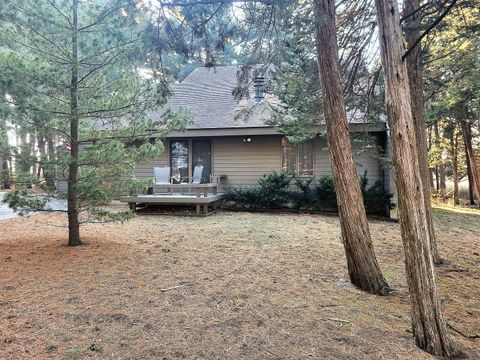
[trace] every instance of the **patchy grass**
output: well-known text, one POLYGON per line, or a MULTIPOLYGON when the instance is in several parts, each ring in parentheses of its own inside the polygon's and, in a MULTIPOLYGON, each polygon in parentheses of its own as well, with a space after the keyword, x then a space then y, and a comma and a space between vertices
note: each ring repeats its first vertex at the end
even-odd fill
MULTIPOLYGON (((66 247, 65 217, 54 214, 0 221, 0 262, 2 266, 0 281, 0 357, 8 359, 81 359, 86 357, 152 359, 202 358, 209 359, 429 359, 433 358, 416 348, 410 332, 409 305, 403 261, 403 253, 398 224, 374 220, 370 224, 377 256, 387 279, 396 292, 394 296, 382 297, 365 294, 348 283, 338 219, 331 215, 220 213, 206 218, 155 216, 139 216, 125 225, 89 225, 83 228, 84 246, 73 248, 66 247)), ((460 213, 437 208, 435 215, 440 252, 448 261, 437 269, 439 290, 447 322, 466 334, 478 334, 480 330, 480 216, 478 212, 460 213)), ((454 340, 472 349, 479 347, 479 340, 468 340, 452 332, 454 340)))

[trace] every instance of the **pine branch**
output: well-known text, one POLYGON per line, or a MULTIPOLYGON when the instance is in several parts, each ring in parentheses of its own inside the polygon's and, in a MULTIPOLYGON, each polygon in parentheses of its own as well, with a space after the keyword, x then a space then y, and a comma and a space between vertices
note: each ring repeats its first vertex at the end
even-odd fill
POLYGON ((21 2, 17 1, 15 5, 16 5, 16 10, 17 10, 27 16, 30 16, 35 18, 38 19, 44 23, 56 26, 65 30, 69 31, 72 30, 68 27, 61 24, 57 23, 54 21, 52 21, 51 17, 47 18, 40 16, 38 16, 38 9, 35 9, 35 12, 31 12, 29 11, 25 8, 21 6, 21 2))
POLYGON ((53 60, 51 60, 57 63, 57 64, 66 65, 70 64, 72 62, 68 59, 65 59, 58 56, 52 54, 48 52, 22 42, 18 40, 15 40, 13 41, 32 50, 43 54, 49 57, 51 57, 55 59, 57 59, 57 61, 53 60))
POLYGON ((465 39, 465 40, 452 50, 442 55, 424 62, 423 65, 424 65, 440 60, 449 56, 454 53, 464 45, 466 42, 471 40, 469 38, 465 39))
POLYGON ((70 115, 71 114, 59 111, 55 111, 45 110, 34 107, 27 106, 21 105, 13 101, 11 101, 7 99, 4 100, 4 101, 9 104, 17 106, 22 106, 23 109, 38 112, 45 112, 56 115, 61 115, 65 117, 70 115))
POLYGON ((101 137, 91 138, 79 141, 78 140, 79 145, 81 143, 91 143, 96 141, 105 140, 120 140, 133 139, 131 140, 138 139, 142 139, 147 137, 158 136, 163 134, 164 133, 164 129, 151 129, 153 130, 142 134, 133 134, 121 136, 117 136, 101 137))
POLYGON ((93 59, 99 56, 106 54, 112 50, 120 48, 134 43, 139 41, 140 39, 141 38, 136 38, 134 39, 126 42, 115 46, 110 47, 100 52, 90 55, 88 58, 87 57, 80 60, 78 61, 83 65, 99 65, 101 64, 86 62, 87 59, 92 59, 93 59))
POLYGON ((407 50, 402 57, 402 61, 406 59, 406 58, 420 43, 423 38, 433 30, 450 11, 455 5, 457 2, 457 0, 452 0, 452 1, 448 7, 444 10, 444 12, 439 15, 428 27, 415 41, 407 50))
POLYGON ((128 8, 130 6, 127 4, 122 4, 122 5, 115 7, 111 9, 107 12, 97 17, 97 19, 92 23, 78 29, 79 32, 82 32, 92 27, 96 26, 100 24, 111 15, 117 11, 119 11, 122 9, 128 8))
POLYGON ((24 27, 26 29, 32 32, 45 41, 60 51, 61 54, 67 58, 69 57, 69 55, 66 50, 52 40, 47 37, 43 34, 38 31, 33 27, 26 23, 18 19, 15 21, 20 25, 24 27))
POLYGON ((114 108, 104 109, 100 109, 84 112, 79 114, 80 117, 91 117, 97 114, 108 113, 110 113, 122 110, 128 109, 136 105, 138 103, 131 103, 126 105, 114 108))
POLYGON ((259 3, 267 5, 274 5, 275 0, 201 0, 190 2, 183 0, 175 0, 177 1, 165 2, 159 1, 160 7, 185 7, 201 5, 221 4, 244 3, 259 3))
POLYGON ((125 50, 116 54, 109 59, 103 63, 89 70, 83 77, 79 79, 76 85, 78 86, 79 85, 87 78, 96 71, 99 70, 104 67, 111 64, 114 60, 125 53, 126 52, 125 50))
POLYGON ((400 19, 401 24, 403 22, 409 18, 415 15, 419 12, 428 7, 432 6, 432 3, 428 2, 426 2, 426 3, 420 6, 416 9, 405 15, 403 15, 400 19))
POLYGON ((22 86, 34 93, 38 95, 48 97, 52 99, 67 105, 69 104, 69 102, 56 96, 40 91, 36 89, 25 84, 21 84, 21 86, 22 86))
POLYGON ((66 19, 69 24, 70 28, 73 28, 72 24, 69 17, 63 13, 60 9, 58 9, 54 2, 50 1, 52 0, 47 0, 47 1, 62 17, 66 19))

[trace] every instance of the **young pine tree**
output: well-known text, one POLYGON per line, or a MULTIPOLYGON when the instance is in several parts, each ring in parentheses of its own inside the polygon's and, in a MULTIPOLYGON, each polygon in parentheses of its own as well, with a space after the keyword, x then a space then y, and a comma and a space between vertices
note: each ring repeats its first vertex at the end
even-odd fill
MULTIPOLYGON (((33 122, 40 114, 46 119, 42 126, 47 133, 55 132, 61 149, 53 161, 55 168, 65 172, 68 188, 66 194, 52 192, 39 196, 21 188, 5 197, 10 206, 25 211, 49 209, 48 204, 51 198, 65 199, 67 204, 69 235, 68 245, 75 246, 81 244, 80 224, 85 221, 121 221, 132 216, 129 212, 111 213, 105 208, 116 191, 128 189, 132 185, 123 179, 132 173, 136 162, 157 155, 162 149, 162 143, 145 140, 159 137, 187 120, 188 115, 167 113, 159 121, 153 122, 145 115, 149 109, 165 103, 168 92, 162 81, 154 82, 142 75, 142 59, 141 32, 146 24, 133 1, 87 1, 71 0, 40 2, 31 0, 21 1, 7 0, 1 15, 8 25, 11 35, 3 47, 14 57, 27 64, 26 70, 18 74, 16 88, 20 89, 13 93, 11 103, 17 114, 22 113, 27 122, 33 122), (140 146, 127 146, 134 143, 140 146)), ((12 120, 17 121, 20 117, 13 115, 12 120)))

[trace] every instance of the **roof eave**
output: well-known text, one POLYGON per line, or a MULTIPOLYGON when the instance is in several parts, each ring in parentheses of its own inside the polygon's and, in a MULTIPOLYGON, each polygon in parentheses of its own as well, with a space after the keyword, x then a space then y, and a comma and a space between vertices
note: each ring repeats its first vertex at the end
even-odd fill
MULTIPOLYGON (((176 131, 172 132, 165 137, 169 138, 196 137, 232 136, 264 135, 282 135, 282 133, 275 128, 270 126, 258 127, 241 127, 219 128, 195 128, 187 129, 184 131, 176 131)), ((377 132, 386 130, 385 124, 376 124, 352 123, 348 125, 351 132, 377 132)), ((320 127, 318 131, 320 133, 320 127)))

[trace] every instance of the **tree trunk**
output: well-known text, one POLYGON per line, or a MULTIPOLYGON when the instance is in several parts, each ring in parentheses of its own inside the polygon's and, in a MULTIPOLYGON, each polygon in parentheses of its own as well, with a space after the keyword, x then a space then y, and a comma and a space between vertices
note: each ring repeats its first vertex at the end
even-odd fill
POLYGON ((14 126, 15 141, 15 145, 13 149, 13 158, 11 164, 11 169, 12 179, 14 179, 14 184, 19 181, 17 180, 19 179, 15 179, 15 174, 18 174, 20 170, 20 148, 21 144, 19 134, 19 129, 18 124, 15 123, 14 126))
POLYGON ((444 164, 440 164, 439 167, 439 186, 441 194, 444 196, 446 191, 446 173, 444 164))
MULTIPOLYGON (((446 174, 444 165, 441 162, 437 167, 437 190, 439 193, 442 200, 445 196, 446 188, 446 174)), ((435 143, 438 144, 440 137, 439 132, 438 125, 436 122, 434 125, 435 139, 435 143)))
MULTIPOLYGON (((467 159, 469 166, 472 179, 472 183, 473 191, 480 204, 480 173, 477 165, 475 159, 475 155, 473 150, 472 141, 471 130, 470 125, 466 119, 462 119, 461 123, 462 131, 467 159)), ((470 177, 469 180, 470 183, 470 177)))
POLYGON ((473 181, 472 172, 470 166, 470 161, 468 152, 466 146, 465 147, 466 160, 467 170, 468 187, 469 199, 469 205, 475 205, 475 197, 473 187, 473 181))
MULTIPOLYGON (((426 214, 426 220, 428 225, 430 244, 432 252, 432 256, 435 264, 440 264, 442 261, 439 255, 435 234, 432 216, 431 197, 431 190, 429 182, 429 170, 426 133, 424 104, 423 97, 423 68, 421 54, 422 49, 419 43, 406 59, 407 71, 409 78, 411 105, 419 164, 420 174, 422 181, 424 199, 426 214)), ((417 12, 406 20, 406 38, 408 47, 413 46, 415 42, 420 35, 421 19, 421 15, 418 11, 420 4, 420 0, 406 0, 404 9, 405 13, 409 14, 415 11, 417 12)))
POLYGON ((6 189, 9 188, 10 171, 9 170, 8 157, 9 156, 5 155, 4 156, 0 155, 0 179, 2 187, 6 189))
MULTIPOLYGON (((20 140, 20 165, 18 170, 25 175, 30 173, 31 165, 31 161, 30 163, 29 158, 31 155, 30 147, 28 142, 27 141, 27 133, 25 129, 21 125, 19 132, 19 136, 20 137, 16 138, 20 140)), ((18 147, 18 142, 17 145, 18 147)))
POLYGON ((459 183, 458 168, 458 140, 455 128, 452 131, 452 132, 450 140, 451 144, 452 163, 453 181, 454 184, 453 189, 453 204, 454 206, 459 205, 458 188, 459 188, 458 183, 459 183))
MULTIPOLYGON (((433 172, 436 171, 437 167, 436 165, 435 168, 429 166, 429 174, 428 172, 429 179, 430 189, 435 189, 435 192, 438 193, 438 187, 435 187, 433 172)), ((428 146, 427 151, 427 156, 430 151, 432 147, 432 132, 433 130, 431 126, 429 127, 428 128, 428 143, 427 141, 428 146)))
POLYGON ((471 124, 467 124, 467 129, 469 131, 464 131, 462 126, 462 135, 463 133, 465 151, 467 171, 468 186, 469 200, 469 205, 475 205, 475 200, 474 187, 473 183, 474 181, 471 167, 470 162, 470 156, 467 143, 468 145, 469 141, 471 146, 471 124))
POLYGON ((37 178, 40 179, 43 171, 43 175, 45 175, 45 171, 44 169, 46 161, 46 157, 45 144, 46 144, 45 140, 43 136, 39 135, 38 138, 38 146, 40 158, 37 171, 37 178))
POLYGON ((68 204, 68 210, 69 246, 76 246, 81 244, 79 225, 79 206, 77 194, 78 160, 79 151, 78 140, 79 121, 78 112, 78 47, 77 43, 78 37, 78 21, 77 17, 78 7, 78 0, 73 0, 72 7, 72 67, 70 93, 70 134, 71 150, 69 167, 67 200, 68 204))
POLYGON ((44 174, 46 182, 46 185, 49 189, 53 189, 55 185, 54 181, 55 179, 55 157, 56 159, 54 143, 52 139, 48 139, 47 142, 48 159, 48 163, 44 165, 44 174))
POLYGON ((385 296, 389 291, 389 287, 381 272, 374 253, 358 177, 353 158, 341 82, 336 39, 335 18, 335 7, 334 0, 314 0, 317 52, 322 88, 323 103, 328 136, 328 142, 339 211, 342 237, 346 255, 349 275, 353 284, 368 292, 385 296))
POLYGON ((423 190, 412 115, 411 101, 407 70, 402 58, 404 51, 397 0, 375 0, 383 65, 385 76, 387 111, 392 135, 395 171, 395 178, 398 194, 398 201, 402 239, 404 246, 407 281, 411 302, 413 332, 418 347, 432 354, 440 356, 451 356, 453 352, 452 347, 441 311, 440 304, 437 295, 437 290, 431 251, 423 190))
POLYGON ((8 189, 10 189, 12 185, 12 179, 14 172, 14 158, 11 157, 13 156, 9 156, 7 159, 7 163, 6 164, 8 169, 8 173, 7 182, 5 186, 8 189))
POLYGON ((32 132, 30 135, 29 149, 30 147, 30 159, 29 159, 32 165, 31 168, 31 173, 34 177, 37 173, 38 169, 38 159, 36 155, 35 147, 36 141, 35 135, 32 132))

